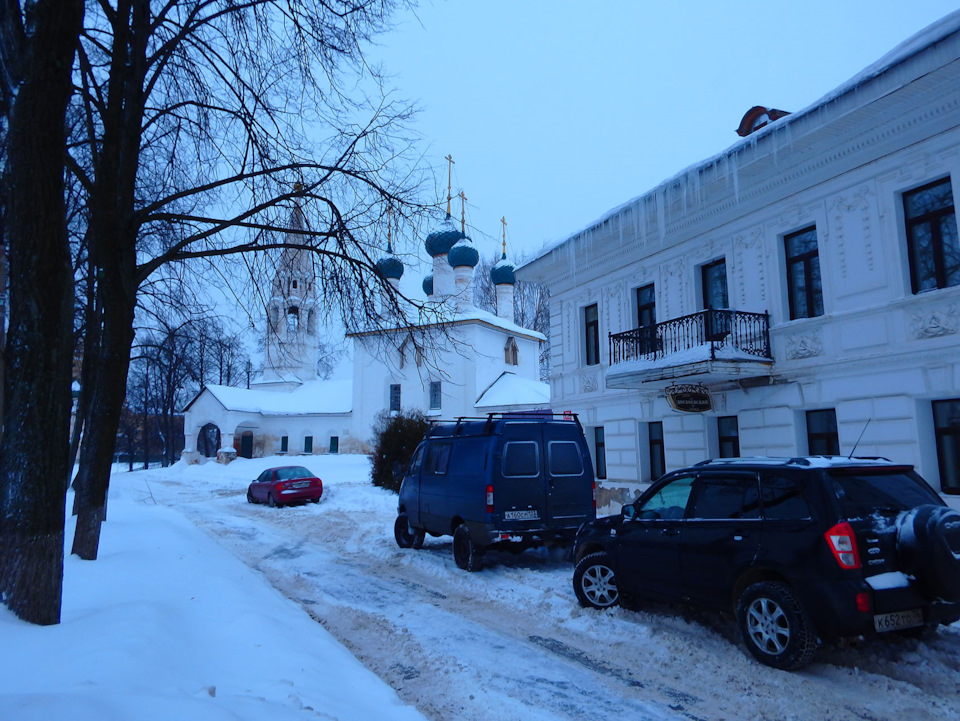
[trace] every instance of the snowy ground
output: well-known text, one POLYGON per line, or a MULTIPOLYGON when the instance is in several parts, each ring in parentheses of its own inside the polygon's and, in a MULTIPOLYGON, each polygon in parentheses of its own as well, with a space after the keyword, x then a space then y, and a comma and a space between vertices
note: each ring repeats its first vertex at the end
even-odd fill
POLYGON ((275 510, 245 503, 246 484, 264 468, 284 462, 277 458, 116 474, 99 562, 67 561, 63 623, 56 627, 33 628, 0 609, 0 719, 11 721, 70 719, 74 721, 329 719, 435 719, 710 719, 924 721, 960 718, 960 628, 945 629, 926 643, 897 637, 821 649, 815 664, 796 674, 759 666, 740 648, 731 618, 652 604, 639 612, 582 610, 577 606, 570 583, 572 568, 560 552, 488 553, 483 571, 471 575, 454 567, 450 538, 428 539, 422 551, 400 550, 391 537, 397 496, 369 485, 366 456, 316 456, 305 463, 326 482, 321 504, 275 510))

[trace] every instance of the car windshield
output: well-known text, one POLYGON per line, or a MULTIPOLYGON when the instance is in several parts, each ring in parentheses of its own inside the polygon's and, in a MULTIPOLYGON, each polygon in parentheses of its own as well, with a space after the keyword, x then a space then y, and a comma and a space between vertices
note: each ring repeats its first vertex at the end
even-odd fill
POLYGON ((837 469, 828 472, 836 496, 845 515, 852 516, 868 515, 879 509, 905 510, 926 504, 942 505, 941 498, 913 471, 841 470, 837 469))
POLYGON ((313 477, 313 474, 307 469, 303 467, 286 467, 284 468, 278 468, 276 471, 277 480, 290 480, 313 477))

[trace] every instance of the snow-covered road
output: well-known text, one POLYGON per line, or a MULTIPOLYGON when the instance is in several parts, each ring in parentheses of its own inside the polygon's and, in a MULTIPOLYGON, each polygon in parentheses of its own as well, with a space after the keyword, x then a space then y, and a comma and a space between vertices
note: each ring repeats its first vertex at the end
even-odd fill
POLYGON ((366 456, 319 456, 302 460, 325 480, 325 496, 319 505, 277 509, 246 504, 246 483, 264 468, 283 463, 280 459, 239 460, 227 467, 210 464, 115 476, 114 486, 176 508, 292 598, 398 692, 399 696, 432 719, 771 719, 953 720, 960 717, 960 628, 943 629, 934 640, 925 642, 896 637, 822 649, 813 665, 797 674, 762 667, 741 650, 732 618, 650 604, 635 612, 616 609, 601 612, 579 608, 571 587, 572 566, 561 552, 489 553, 483 571, 470 575, 454 566, 450 538, 428 539, 421 551, 399 549, 391 536, 397 496, 369 484, 366 456))

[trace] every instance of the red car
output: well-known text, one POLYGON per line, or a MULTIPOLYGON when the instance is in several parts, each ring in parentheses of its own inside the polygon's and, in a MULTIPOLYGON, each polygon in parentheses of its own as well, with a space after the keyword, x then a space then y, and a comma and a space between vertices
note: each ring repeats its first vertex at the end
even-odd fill
POLYGON ((299 466, 286 466, 266 469, 259 477, 250 483, 247 494, 248 503, 265 503, 272 507, 308 502, 318 503, 323 493, 322 481, 306 468, 299 466))

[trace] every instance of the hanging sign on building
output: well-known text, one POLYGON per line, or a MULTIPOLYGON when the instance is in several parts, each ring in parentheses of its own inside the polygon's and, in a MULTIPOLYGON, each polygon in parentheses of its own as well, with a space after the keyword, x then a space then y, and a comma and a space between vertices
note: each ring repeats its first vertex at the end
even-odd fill
POLYGON ((699 384, 675 384, 664 389, 666 399, 671 408, 681 412, 699 413, 710 411, 712 407, 711 397, 706 386, 699 384))

